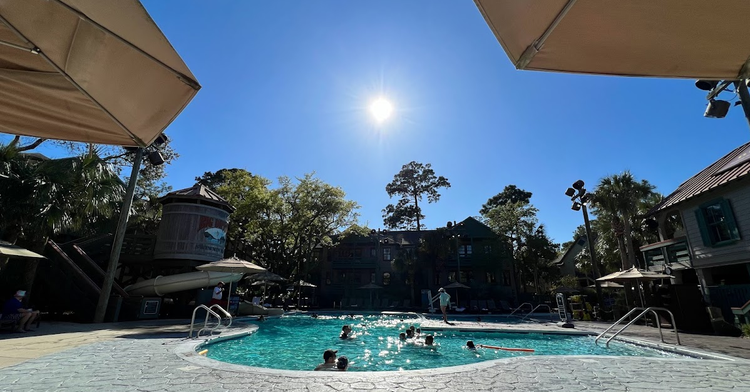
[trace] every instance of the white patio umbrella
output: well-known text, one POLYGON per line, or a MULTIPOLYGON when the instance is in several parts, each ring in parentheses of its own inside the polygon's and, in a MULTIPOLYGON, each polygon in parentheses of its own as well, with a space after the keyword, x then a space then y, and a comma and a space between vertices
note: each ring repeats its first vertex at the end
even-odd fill
MULTIPOLYGON (((266 269, 260 266, 244 260, 234 257, 228 258, 195 267, 196 269, 204 271, 229 272, 230 273, 244 274, 262 272, 266 272, 266 269)), ((229 283, 227 308, 229 308, 229 300, 231 297, 231 290, 232 286, 230 281, 229 283)))
POLYGON ((25 258, 47 258, 44 256, 39 254, 16 245, 10 243, 5 241, 0 241, 0 256, 10 257, 25 258))
POLYGON ((641 305, 644 306, 645 302, 640 285, 640 281, 648 281, 674 278, 674 276, 646 270, 640 270, 635 267, 633 267, 627 270, 615 272, 597 279, 597 281, 604 282, 612 281, 613 282, 620 282, 635 281, 638 287, 639 297, 641 301, 641 305))

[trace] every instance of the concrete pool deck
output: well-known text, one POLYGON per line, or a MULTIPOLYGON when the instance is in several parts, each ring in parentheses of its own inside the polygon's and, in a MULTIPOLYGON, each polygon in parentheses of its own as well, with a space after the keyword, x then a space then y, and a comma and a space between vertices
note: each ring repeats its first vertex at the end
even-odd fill
MULTIPOLYGON (((404 372, 341 373, 327 372, 293 372, 251 368, 214 362, 210 367, 177 355, 178 348, 186 343, 187 323, 183 320, 158 320, 160 321, 88 325, 57 323, 44 323, 39 331, 26 334, 0 334, 0 391, 58 390, 63 391, 228 391, 237 390, 346 391, 350 390, 379 391, 409 390, 432 391, 530 390, 535 391, 578 391, 582 390, 631 391, 681 391, 692 390, 731 391, 750 390, 750 361, 739 359, 735 361, 630 357, 582 357, 532 356, 492 361, 456 367, 404 372)), ((700 342, 702 346, 719 347, 725 355, 750 358, 750 340, 700 335, 680 334, 686 346, 706 350, 708 348, 691 345, 700 342)), ((652 328, 643 327, 643 332, 637 328, 628 336, 651 340, 652 328)), ((604 324, 581 323, 576 327, 592 330, 603 328, 604 324)), ((672 337, 665 332, 665 341, 672 337)))

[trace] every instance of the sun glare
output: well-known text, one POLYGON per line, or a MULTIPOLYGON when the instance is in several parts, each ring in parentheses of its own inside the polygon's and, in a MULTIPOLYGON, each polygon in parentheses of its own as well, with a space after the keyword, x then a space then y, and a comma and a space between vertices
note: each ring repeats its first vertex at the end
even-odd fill
POLYGON ((370 106, 370 111, 373 116, 378 123, 382 123, 390 117, 393 111, 393 107, 391 103, 387 100, 381 97, 374 101, 370 106))

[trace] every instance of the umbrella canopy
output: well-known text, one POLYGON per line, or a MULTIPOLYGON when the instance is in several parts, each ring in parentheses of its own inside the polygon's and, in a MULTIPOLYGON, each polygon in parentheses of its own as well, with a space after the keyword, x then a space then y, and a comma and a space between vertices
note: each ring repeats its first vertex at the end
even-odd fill
POLYGON ((612 273, 597 279, 597 281, 618 281, 641 280, 649 280, 670 279, 674 278, 673 276, 655 272, 638 269, 634 267, 627 270, 612 273))
POLYGON ((253 274, 245 278, 247 280, 251 282, 257 283, 268 282, 276 282, 285 281, 286 279, 280 276, 269 271, 265 271, 253 274))
POLYGON ((0 131, 20 135, 94 143, 129 146, 149 146, 187 105, 200 88, 196 79, 142 6, 138 0, 101 1, 79 0, 0 1, 0 131))
POLYGON ((317 286, 317 285, 307 282, 303 280, 298 280, 300 281, 296 281, 289 287, 309 287, 316 288, 317 286))
POLYGON ((613 75, 708 79, 741 79, 750 76, 746 65, 750 54, 750 35, 737 33, 746 29, 750 6, 748 0, 727 0, 719 2, 700 0, 670 0, 648 1, 590 0, 501 1, 493 0, 474 0, 490 28, 517 69, 613 75))
POLYGON ((247 261, 234 257, 228 258, 195 267, 198 269, 205 271, 227 272, 234 273, 243 273, 245 274, 250 273, 263 272, 267 269, 247 261))
POLYGON ((262 280, 264 281, 255 281, 249 284, 252 286, 277 286, 280 284, 270 281, 262 280))
MULTIPOLYGON (((610 281, 605 281, 607 282, 602 282, 600 285, 601 288, 613 288, 611 289, 618 288, 624 288, 624 285, 610 281)), ((587 287, 591 288, 595 288, 595 285, 590 285, 587 287)))
POLYGON ((47 258, 39 254, 18 246, 12 244, 4 241, 0 241, 0 256, 10 257, 25 258, 47 258))
POLYGON ((461 288, 468 289, 471 287, 456 281, 443 287, 443 288, 448 289, 456 289, 461 288))

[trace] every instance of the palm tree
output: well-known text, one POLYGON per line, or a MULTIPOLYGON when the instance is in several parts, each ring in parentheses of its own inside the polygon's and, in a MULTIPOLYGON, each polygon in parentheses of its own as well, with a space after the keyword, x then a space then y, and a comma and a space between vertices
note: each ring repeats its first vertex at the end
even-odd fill
MULTIPOLYGON (((8 178, 2 179, 3 185, 0 189, 0 231, 5 239, 11 242, 21 240, 34 250, 41 251, 44 247, 49 236, 66 231, 74 231, 81 235, 88 235, 112 223, 124 191, 123 183, 109 165, 92 150, 81 156, 69 158, 49 160, 34 158, 24 154, 12 143, 0 147, 0 169, 8 178)), ((37 261, 29 261, 23 284, 30 288, 36 268, 37 261)))
POLYGON ((618 246, 620 250, 623 269, 627 269, 635 265, 635 250, 633 245, 632 228, 634 219, 640 218, 639 207, 654 194, 654 186, 645 180, 637 181, 629 171, 628 171, 601 179, 593 194, 593 203, 594 213, 600 218, 605 216, 609 218, 618 241, 618 246))

